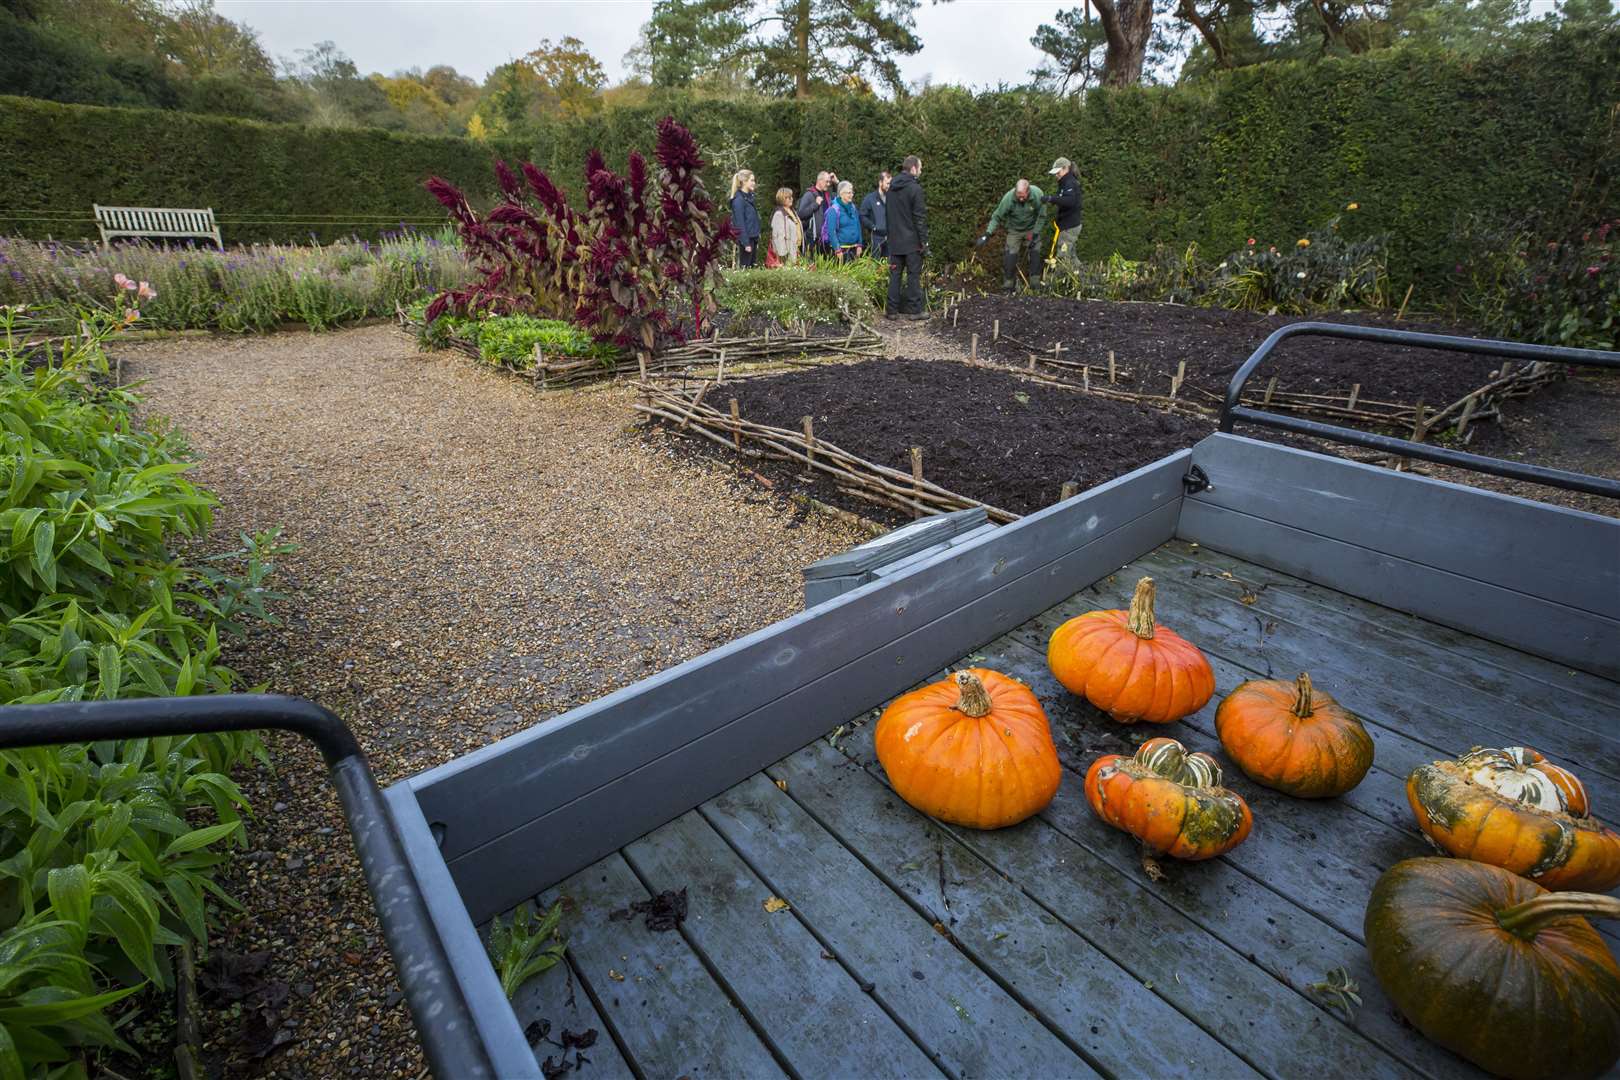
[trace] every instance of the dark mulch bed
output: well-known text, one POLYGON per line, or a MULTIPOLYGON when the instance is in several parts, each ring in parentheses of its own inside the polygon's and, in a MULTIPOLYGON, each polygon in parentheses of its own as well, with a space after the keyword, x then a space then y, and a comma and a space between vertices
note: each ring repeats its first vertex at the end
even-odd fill
MULTIPOLYGON (((990 295, 963 300, 955 329, 947 322, 932 323, 940 332, 958 338, 965 347, 973 333, 979 334, 979 354, 1007 364, 1025 364, 1028 352, 1006 342, 990 345, 994 321, 999 319, 1002 332, 1042 349, 1062 341, 1066 357, 1085 363, 1105 364, 1109 349, 1115 351, 1117 363, 1138 373, 1144 381, 1124 388, 1164 394, 1180 360, 1187 361, 1187 381, 1180 393, 1202 402, 1211 400, 1197 390, 1223 397, 1231 375, 1274 329, 1303 319, 1163 304, 1068 300, 1042 297, 990 295)), ((1500 360, 1434 350, 1323 338, 1303 338, 1284 343, 1263 366, 1249 386, 1260 390, 1272 374, 1278 377, 1278 389, 1304 393, 1347 394, 1354 383, 1361 383, 1361 399, 1443 408, 1486 382, 1500 360)), ((1396 323, 1391 314, 1344 313, 1315 316, 1313 320, 1452 334, 1469 333, 1455 326, 1409 319, 1396 323)))
MULTIPOLYGON (((1210 423, 1090 395, 1057 389, 992 368, 955 363, 899 359, 830 366, 726 384, 724 397, 737 397, 744 419, 798 431, 803 415, 814 415, 815 435, 873 463, 910 471, 910 447, 922 447, 925 478, 958 493, 1022 515, 1055 503, 1064 482, 1073 480, 1084 491, 1196 442, 1212 430, 1210 423)), ((790 482, 818 497, 885 521, 893 519, 872 505, 841 495, 828 478, 790 482)), ((801 467, 785 465, 780 468, 760 467, 771 476, 798 476, 801 467)))

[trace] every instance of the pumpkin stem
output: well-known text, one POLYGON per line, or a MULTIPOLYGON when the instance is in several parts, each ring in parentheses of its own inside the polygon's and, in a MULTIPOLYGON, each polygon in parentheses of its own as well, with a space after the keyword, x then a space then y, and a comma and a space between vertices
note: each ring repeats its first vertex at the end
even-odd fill
POLYGON ((1312 685, 1308 673, 1301 672, 1296 680, 1297 697, 1293 708, 1293 714, 1302 719, 1308 718, 1313 714, 1312 685))
POLYGON ((1620 919, 1620 899, 1603 894, 1572 892, 1558 892, 1545 894, 1497 912, 1497 922, 1503 929, 1529 941, 1550 922, 1572 916, 1614 919, 1620 919))
POLYGON ((971 718, 983 717, 991 711, 991 700, 981 679, 971 671, 963 670, 956 673, 954 677, 960 692, 959 699, 954 708, 971 718))
POLYGON ((1150 639, 1154 637, 1156 626, 1154 616, 1155 586, 1152 577, 1143 577, 1138 582, 1129 607, 1128 620, 1129 629, 1139 638, 1150 639))

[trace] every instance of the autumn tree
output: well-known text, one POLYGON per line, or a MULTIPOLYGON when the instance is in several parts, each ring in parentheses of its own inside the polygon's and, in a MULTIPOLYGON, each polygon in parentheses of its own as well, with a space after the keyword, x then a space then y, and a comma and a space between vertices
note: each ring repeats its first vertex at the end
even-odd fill
POLYGON ((607 83, 606 73, 600 63, 578 38, 566 35, 555 46, 546 38, 517 62, 534 73, 539 89, 547 104, 570 116, 584 115, 599 107, 598 96, 607 83))
POLYGON ((657 0, 651 20, 643 28, 641 40, 626 58, 632 68, 655 86, 683 86, 729 67, 749 72, 757 89, 807 98, 813 86, 841 86, 851 77, 877 80, 899 95, 907 92, 896 57, 917 54, 922 44, 916 36, 914 14, 920 0, 657 0))

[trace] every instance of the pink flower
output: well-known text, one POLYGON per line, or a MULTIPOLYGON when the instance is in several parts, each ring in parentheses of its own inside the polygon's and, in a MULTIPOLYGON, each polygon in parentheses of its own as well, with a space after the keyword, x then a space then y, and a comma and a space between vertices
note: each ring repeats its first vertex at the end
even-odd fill
POLYGON ((1250 237, 1247 242, 1248 246, 1253 247, 1256 243, 1256 238, 1250 237))
POLYGON ((1600 266, 1596 265, 1587 266, 1587 272, 1588 276, 1596 276, 1600 271, 1600 266))
POLYGON ((145 281, 140 281, 137 288, 137 298, 140 300, 147 300, 154 299, 157 295, 156 291, 145 281))
POLYGON ((116 273, 114 279, 115 283, 119 288, 127 290, 133 290, 137 288, 137 284, 129 278, 124 273, 116 273))

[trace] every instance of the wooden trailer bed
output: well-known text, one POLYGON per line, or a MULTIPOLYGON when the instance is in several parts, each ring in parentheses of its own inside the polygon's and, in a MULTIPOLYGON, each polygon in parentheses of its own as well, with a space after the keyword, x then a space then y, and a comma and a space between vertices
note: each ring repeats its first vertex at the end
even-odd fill
MULTIPOLYGON (((1403 795, 1411 767, 1481 744, 1527 743, 1579 767, 1598 806, 1620 806, 1620 740, 1615 727, 1616 684, 1183 541, 1171 541, 963 657, 954 666, 987 666, 1026 681, 1047 708, 1066 773, 1056 800, 1036 820, 988 833, 942 825, 914 811, 891 792, 872 751, 873 709, 800 749, 543 892, 540 903, 565 903, 570 967, 531 981, 515 1002, 520 1024, 601 1033, 588 1055, 593 1076, 1170 1076, 1475 1076, 1478 1072, 1404 1025, 1373 979, 1362 943, 1362 909, 1377 874, 1400 859, 1428 853, 1403 795), (1303 669, 1362 714, 1377 743, 1376 766, 1362 784, 1341 800, 1292 800, 1228 773, 1256 814, 1254 835, 1224 858, 1196 865, 1162 860, 1164 881, 1152 881, 1133 839, 1104 825, 1085 803, 1080 781, 1091 760, 1162 732, 1221 757, 1212 724, 1221 693, 1247 678, 1290 676, 1303 669), (1123 728, 1056 684, 1045 665, 1045 642, 1059 622, 1089 609, 1125 607, 1138 576, 1155 577, 1160 620, 1204 648, 1221 690, 1194 718, 1151 730, 1123 728), (679 930, 652 931, 628 905, 684 888, 690 909, 679 930), (1340 967, 1359 984, 1363 1004, 1347 1019, 1309 989, 1340 967)), ((541 1058, 559 1050, 537 1039, 541 1058)))

